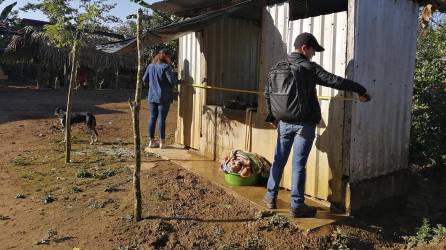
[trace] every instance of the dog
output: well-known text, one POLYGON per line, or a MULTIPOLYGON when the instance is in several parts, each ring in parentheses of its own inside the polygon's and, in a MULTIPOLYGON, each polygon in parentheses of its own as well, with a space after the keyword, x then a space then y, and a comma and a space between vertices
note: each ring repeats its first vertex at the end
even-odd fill
MULTIPOLYGON (((90 144, 92 145, 96 142, 98 141, 98 133, 96 129, 96 119, 94 115, 92 113, 88 112, 83 112, 75 113, 77 112, 72 112, 70 116, 72 116, 70 120, 71 124, 80 123, 84 123, 86 126, 90 135, 90 140, 91 138, 90 144)), ((57 107, 54 112, 55 115, 59 118, 62 128, 65 128, 66 120, 66 110, 62 108, 58 107, 57 107)))

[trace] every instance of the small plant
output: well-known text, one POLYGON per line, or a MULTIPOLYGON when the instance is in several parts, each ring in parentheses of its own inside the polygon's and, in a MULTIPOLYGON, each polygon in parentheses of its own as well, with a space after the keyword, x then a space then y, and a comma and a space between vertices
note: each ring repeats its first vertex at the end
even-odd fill
POLYGON ((109 169, 101 173, 96 173, 94 174, 94 178, 102 180, 116 175, 119 172, 113 169, 109 169))
POLYGON ((160 154, 149 152, 145 152, 145 156, 147 157, 154 158, 158 158, 158 159, 162 157, 159 155, 160 154))
POLYGON ((222 245, 217 249, 220 250, 236 250, 241 249, 239 245, 236 243, 232 243, 228 244, 222 245))
POLYGON ((220 238, 224 236, 225 233, 223 228, 219 227, 217 228, 216 228, 214 233, 215 233, 216 236, 220 238))
POLYGON ((85 169, 82 169, 78 171, 76 176, 78 177, 76 178, 90 178, 94 176, 91 173, 85 169))
POLYGON ((28 159, 24 157, 20 156, 16 158, 11 161, 11 163, 15 165, 16 166, 26 166, 31 164, 31 160, 28 159))
POLYGON ((435 227, 431 227, 428 219, 424 218, 421 226, 417 230, 415 236, 404 236, 403 239, 405 240, 407 248, 417 247, 429 245, 433 244, 437 244, 446 239, 446 229, 443 225, 439 224, 435 227))
POLYGON ((403 238, 406 242, 407 247, 410 248, 420 246, 427 245, 431 237, 432 237, 430 232, 431 230, 428 218, 424 218, 421 226, 417 229, 416 234, 415 236, 411 236, 403 237, 403 238))
POLYGON ((436 227, 432 229, 433 233, 433 235, 431 243, 436 244, 437 244, 446 239, 446 227, 438 223, 436 227))
POLYGON ((44 204, 48 204, 54 202, 55 200, 55 198, 50 194, 46 194, 42 199, 42 200, 44 204))
POLYGON ((344 234, 340 228, 336 228, 336 230, 334 230, 331 236, 330 250, 349 250, 350 248, 348 246, 350 242, 349 238, 345 233, 344 234))
POLYGON ((254 236, 247 239, 245 250, 246 249, 264 249, 264 244, 262 239, 258 236, 254 236))
POLYGON ((280 215, 276 214, 272 216, 271 216, 268 221, 269 224, 274 226, 276 227, 283 228, 288 226, 289 225, 289 221, 288 217, 287 217, 280 215))
POLYGON ((90 206, 88 207, 95 209, 97 209, 104 208, 105 204, 101 202, 94 201, 88 205, 90 206))
POLYGON ((111 186, 107 186, 104 190, 104 192, 110 192, 108 193, 115 192, 119 191, 119 189, 115 187, 111 186))
POLYGON ((42 239, 35 244, 39 245, 48 245, 52 239, 56 237, 58 234, 56 230, 51 228, 47 230, 47 235, 42 239))
POLYGON ((260 210, 255 213, 255 219, 257 220, 261 220, 265 218, 273 216, 275 214, 271 211, 267 210, 260 210))
POLYGON ((26 198, 24 194, 18 193, 15 198, 18 199, 25 199, 26 198))
POLYGON ((73 186, 71 190, 73 194, 74 193, 79 193, 83 191, 79 186, 73 186))
POLYGON ((0 219, 1 221, 6 220, 10 220, 10 217, 8 216, 0 215, 0 219))

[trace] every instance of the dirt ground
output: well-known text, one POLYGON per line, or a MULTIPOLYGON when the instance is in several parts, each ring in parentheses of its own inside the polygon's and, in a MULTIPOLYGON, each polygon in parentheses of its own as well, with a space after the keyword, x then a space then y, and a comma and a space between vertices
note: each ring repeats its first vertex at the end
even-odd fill
MULTIPOLYGON (((132 138, 131 119, 127 99, 133 97, 133 90, 83 90, 76 93, 73 107, 74 111, 89 111, 95 114, 98 122, 99 142, 95 145, 88 145, 89 139, 81 125, 73 128, 73 163, 64 165, 64 147, 62 133, 52 114, 57 106, 65 106, 66 91, 60 90, 38 90, 30 88, 1 87, 0 95, 0 249, 231 249, 347 249, 402 249, 406 247, 402 236, 413 235, 420 224, 420 218, 399 213, 351 219, 307 234, 300 231, 286 218, 258 210, 247 202, 236 199, 211 183, 196 176, 171 162, 162 160, 157 155, 144 155, 143 161, 154 163, 154 167, 141 173, 144 221, 133 223, 132 168, 132 138)), ((167 124, 167 140, 172 143, 176 124, 176 106, 172 105, 167 124)), ((147 105, 144 98, 141 113, 141 129, 146 143, 146 131, 148 114, 147 105)), ((446 249, 444 242, 430 249, 446 249)), ((444 211, 439 211, 435 218, 444 218, 444 211)))

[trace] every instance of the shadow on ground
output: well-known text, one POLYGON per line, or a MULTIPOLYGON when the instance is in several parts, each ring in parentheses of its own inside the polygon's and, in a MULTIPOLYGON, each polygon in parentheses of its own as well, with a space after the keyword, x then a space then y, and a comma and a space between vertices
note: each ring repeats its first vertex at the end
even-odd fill
MULTIPOLYGON (((54 111, 56 107, 66 107, 67 90, 62 89, 58 90, 50 89, 37 89, 22 87, 9 87, 0 88, 0 124, 22 120, 39 119, 54 118, 54 111)), ((104 104, 126 102, 129 98, 134 99, 134 90, 129 90, 80 90, 75 92, 72 109, 76 112, 82 112, 86 111, 91 112, 96 115, 103 114, 123 113, 123 111, 107 109, 99 106, 104 104), (110 92, 116 92, 112 96, 110 92)), ((143 96, 143 102, 145 97, 143 96)))

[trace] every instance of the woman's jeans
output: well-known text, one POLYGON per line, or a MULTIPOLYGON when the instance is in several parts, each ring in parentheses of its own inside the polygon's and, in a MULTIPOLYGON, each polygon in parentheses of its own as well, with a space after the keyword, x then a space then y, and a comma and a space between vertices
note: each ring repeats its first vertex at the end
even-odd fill
POLYGON ((290 123, 280 121, 279 125, 277 129, 278 133, 274 159, 267 185, 267 197, 271 199, 276 199, 278 194, 280 181, 292 147, 293 145, 292 176, 291 199, 291 208, 298 208, 304 206, 304 193, 306 174, 306 167, 305 167, 315 136, 315 124, 302 122, 290 123))
POLYGON ((149 107, 150 115, 148 128, 149 136, 152 140, 155 136, 155 130, 157 119, 158 121, 158 126, 160 134, 160 139, 165 139, 165 131, 166 121, 167 115, 169 111, 170 103, 164 104, 149 102, 149 107))

